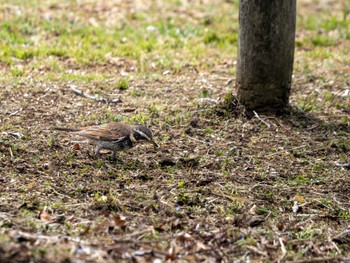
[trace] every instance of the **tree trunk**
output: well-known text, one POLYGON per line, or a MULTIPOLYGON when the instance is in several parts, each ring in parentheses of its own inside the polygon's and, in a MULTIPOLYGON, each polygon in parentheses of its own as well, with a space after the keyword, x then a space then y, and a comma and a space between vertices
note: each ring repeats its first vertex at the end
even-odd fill
POLYGON ((237 71, 238 100, 245 106, 247 110, 253 110, 261 112, 277 112, 287 106, 290 92, 293 68, 296 13, 296 0, 241 0, 239 14, 239 41, 237 71))

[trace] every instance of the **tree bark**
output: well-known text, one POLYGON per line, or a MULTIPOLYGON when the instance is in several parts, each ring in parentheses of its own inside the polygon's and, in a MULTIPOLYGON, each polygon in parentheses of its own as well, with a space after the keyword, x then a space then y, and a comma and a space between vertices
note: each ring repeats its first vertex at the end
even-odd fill
POLYGON ((239 14, 239 41, 236 85, 238 89, 238 100, 245 106, 247 110, 254 110, 260 112, 276 112, 282 109, 288 105, 291 86, 293 68, 296 14, 296 0, 241 0, 239 14))

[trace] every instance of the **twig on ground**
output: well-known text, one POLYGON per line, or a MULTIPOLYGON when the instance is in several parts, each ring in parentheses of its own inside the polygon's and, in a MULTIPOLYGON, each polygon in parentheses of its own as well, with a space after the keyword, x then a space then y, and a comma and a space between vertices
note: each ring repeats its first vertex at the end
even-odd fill
POLYGON ((257 118, 263 123, 268 127, 266 128, 270 128, 272 126, 270 124, 265 121, 258 115, 256 111, 253 111, 255 117, 257 118))
POLYGON ((266 155, 269 157, 277 154, 282 154, 280 153, 286 152, 288 153, 292 151, 307 147, 309 145, 302 145, 300 146, 299 146, 288 149, 279 150, 270 154, 266 155))
POLYGON ((244 246, 251 251, 252 251, 257 254, 262 256, 266 257, 268 256, 267 252, 261 251, 255 247, 254 246, 246 245, 248 246, 244 246))
POLYGON ((335 242, 332 241, 331 243, 335 249, 336 249, 339 254, 341 254, 341 252, 339 248, 338 247, 335 242))
POLYGON ((210 191, 210 194, 223 198, 225 198, 233 202, 236 201, 242 202, 243 203, 247 203, 251 201, 248 198, 242 197, 237 196, 237 197, 225 195, 225 194, 212 191, 211 193, 210 191))
POLYGON ((9 150, 11 158, 12 160, 14 158, 13 153, 11 147, 9 147, 9 150))
POLYGON ((2 132, 1 135, 10 135, 14 137, 19 139, 23 137, 23 134, 22 134, 18 132, 2 132))
POLYGON ((333 115, 319 115, 316 117, 321 118, 335 118, 339 117, 337 118, 349 117, 349 115, 347 114, 333 114, 335 115, 331 114, 333 115))
POLYGON ((345 169, 350 169, 350 163, 344 163, 334 162, 334 165, 338 167, 347 168, 345 169))
POLYGON ((303 263, 309 263, 326 262, 347 262, 348 258, 342 257, 316 257, 314 258, 304 259, 293 261, 286 261, 286 262, 303 263))
POLYGON ((24 109, 22 108, 20 108, 20 109, 12 113, 10 113, 9 117, 15 116, 16 115, 24 109))
POLYGON ((55 243, 62 240, 63 242, 64 240, 80 244, 83 245, 91 246, 95 244, 87 241, 83 240, 79 237, 72 237, 65 235, 52 235, 52 236, 34 233, 34 234, 17 230, 10 230, 8 231, 4 231, 1 233, 7 233, 11 235, 9 236, 20 236, 25 238, 28 239, 43 241, 51 242, 55 243))
POLYGON ((63 194, 59 192, 55 189, 52 187, 50 187, 51 190, 58 195, 68 198, 71 198, 71 196, 64 194, 63 194))
POLYGON ((189 136, 187 136, 188 138, 194 141, 199 142, 204 144, 207 143, 206 141, 202 140, 189 136))
POLYGON ((287 251, 283 242, 282 238, 280 236, 279 241, 281 247, 282 253, 282 254, 278 261, 284 260, 282 259, 285 257, 287 253, 287 251))
POLYGON ((122 101, 118 98, 119 99, 111 99, 95 96, 93 96, 89 94, 85 93, 81 90, 80 90, 73 85, 70 85, 69 88, 72 92, 78 95, 88 99, 93 100, 97 102, 108 103, 119 103, 122 101))

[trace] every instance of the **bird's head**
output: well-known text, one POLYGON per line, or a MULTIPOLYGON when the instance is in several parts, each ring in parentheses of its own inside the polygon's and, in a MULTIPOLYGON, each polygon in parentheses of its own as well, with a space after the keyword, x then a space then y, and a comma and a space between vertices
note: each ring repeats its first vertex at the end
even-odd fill
POLYGON ((153 137, 151 132, 147 127, 143 126, 139 125, 141 126, 135 126, 135 127, 132 134, 135 140, 139 143, 151 143, 157 148, 159 147, 157 143, 153 140, 153 137))

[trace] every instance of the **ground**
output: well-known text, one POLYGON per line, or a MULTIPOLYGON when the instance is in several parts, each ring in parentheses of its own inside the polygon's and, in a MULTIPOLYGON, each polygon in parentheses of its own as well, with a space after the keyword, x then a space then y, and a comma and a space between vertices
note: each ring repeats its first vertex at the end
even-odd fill
POLYGON ((249 117, 235 99, 235 80, 238 28, 238 1, 221 0, 185 1, 67 1, 2 1, 1 7, 0 76, 0 262, 59 262, 172 261, 277 262, 349 262, 350 258, 350 154, 350 58, 350 1, 298 1, 295 63, 290 108, 278 116, 253 115, 249 117), (53 126, 69 127, 99 124, 119 120, 146 125, 151 129, 160 149, 143 144, 117 156, 124 162, 111 161, 109 152, 97 158, 93 153, 93 145, 74 135, 52 130, 53 126), (80 90, 93 98, 81 96, 73 92, 71 88, 80 90))

